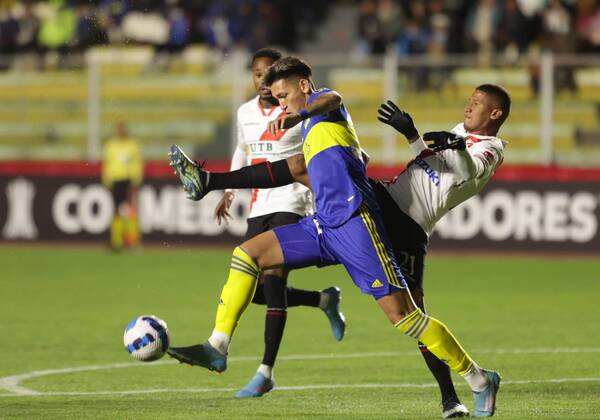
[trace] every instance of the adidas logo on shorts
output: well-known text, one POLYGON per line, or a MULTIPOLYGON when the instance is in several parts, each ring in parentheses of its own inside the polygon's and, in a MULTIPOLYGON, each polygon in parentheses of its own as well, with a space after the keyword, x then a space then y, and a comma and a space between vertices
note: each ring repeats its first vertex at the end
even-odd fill
POLYGON ((383 283, 378 279, 374 279, 376 280, 371 284, 371 288, 378 288, 383 287, 383 283))

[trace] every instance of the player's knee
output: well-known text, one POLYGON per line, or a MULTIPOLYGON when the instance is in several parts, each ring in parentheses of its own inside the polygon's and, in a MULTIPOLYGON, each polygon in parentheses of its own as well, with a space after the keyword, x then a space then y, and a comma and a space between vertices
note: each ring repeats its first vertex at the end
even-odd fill
POLYGON ((237 259, 243 261, 243 263, 250 267, 254 268, 256 270, 256 274, 258 277, 260 267, 257 262, 256 258, 252 254, 250 251, 245 248, 243 243, 242 245, 235 248, 233 252, 233 256, 234 260, 237 259))

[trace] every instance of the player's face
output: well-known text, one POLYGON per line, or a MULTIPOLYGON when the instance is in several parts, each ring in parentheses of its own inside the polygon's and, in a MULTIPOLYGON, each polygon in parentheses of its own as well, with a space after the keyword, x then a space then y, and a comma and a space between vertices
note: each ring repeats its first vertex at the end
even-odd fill
POLYGON ((310 83, 308 80, 297 77, 292 77, 278 80, 271 85, 272 94, 279 102, 280 106, 284 112, 292 113, 296 113, 301 109, 306 107, 307 99, 310 93, 310 83))
POLYGON ((252 74, 254 86, 257 93, 261 99, 267 100, 272 99, 271 91, 269 87, 263 84, 263 77, 265 73, 269 66, 273 64, 274 60, 272 58, 264 57, 260 57, 255 60, 252 65, 252 74))
POLYGON ((475 132, 486 130, 490 125, 497 109, 492 102, 490 97, 484 92, 477 90, 475 90, 469 99, 468 103, 464 109, 464 126, 467 131, 477 133, 475 132))

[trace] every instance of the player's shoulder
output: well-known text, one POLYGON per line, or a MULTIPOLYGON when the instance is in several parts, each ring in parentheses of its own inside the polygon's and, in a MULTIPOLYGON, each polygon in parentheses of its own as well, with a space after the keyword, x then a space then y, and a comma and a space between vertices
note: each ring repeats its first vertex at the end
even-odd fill
POLYGON ((465 138, 468 149, 494 149, 502 153, 507 143, 507 142, 503 140, 496 136, 481 135, 470 133, 465 129, 463 123, 459 123, 450 131, 461 136, 465 138))
POLYGON ((240 116, 244 116, 246 115, 255 113, 259 111, 258 99, 257 95, 246 102, 240 105, 237 110, 238 117, 240 116))

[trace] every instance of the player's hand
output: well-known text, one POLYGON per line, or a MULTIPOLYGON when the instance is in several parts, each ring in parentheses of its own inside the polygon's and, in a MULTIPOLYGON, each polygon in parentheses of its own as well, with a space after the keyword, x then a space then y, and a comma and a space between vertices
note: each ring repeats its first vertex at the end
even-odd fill
POLYGON ((276 118, 278 119, 273 120, 268 123, 268 130, 271 134, 276 135, 278 131, 286 129, 293 127, 302 121, 302 117, 296 113, 282 113, 276 118))
POLYGON ((410 115, 404 111, 400 110, 394 102, 388 100, 386 104, 382 104, 378 110, 378 120, 386 124, 391 126, 410 140, 418 137, 418 132, 410 115))
POLYGON ((428 132, 423 135, 424 141, 429 142, 433 142, 427 146, 436 152, 447 149, 460 150, 464 151, 466 148, 466 143, 465 138, 454 133, 449 132, 445 131, 440 131, 438 132, 428 132))
POLYGON ((233 201, 234 193, 229 191, 226 191, 221 199, 217 205, 214 213, 218 223, 218 225, 221 225, 222 221, 228 223, 228 218, 233 219, 229 212, 229 209, 233 201))

